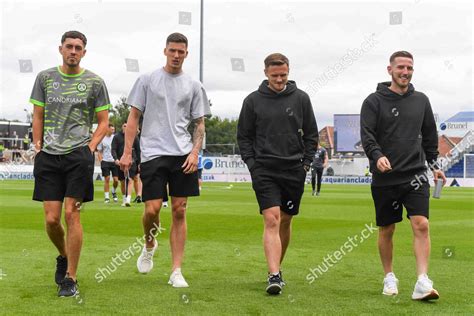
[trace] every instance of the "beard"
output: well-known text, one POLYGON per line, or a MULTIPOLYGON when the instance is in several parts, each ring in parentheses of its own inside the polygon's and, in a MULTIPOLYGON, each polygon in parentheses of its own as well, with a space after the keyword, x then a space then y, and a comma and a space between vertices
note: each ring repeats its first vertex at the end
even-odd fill
POLYGON ((65 60, 64 58, 64 63, 69 67, 75 67, 79 65, 80 61, 80 59, 76 59, 75 61, 71 61, 71 59, 67 58, 65 60))
POLYGON ((403 80, 403 78, 392 75, 392 82, 393 82, 397 85, 402 88, 404 88, 408 87, 410 82, 411 82, 411 76, 407 77, 405 82, 401 80, 403 80))

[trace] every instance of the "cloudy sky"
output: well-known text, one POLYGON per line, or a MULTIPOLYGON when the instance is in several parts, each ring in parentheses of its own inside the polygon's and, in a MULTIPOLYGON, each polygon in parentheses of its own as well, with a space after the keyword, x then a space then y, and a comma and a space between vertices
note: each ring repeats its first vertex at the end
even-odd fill
MULTIPOLYGON (((290 58, 290 79, 295 80, 298 86, 310 94, 319 127, 333 124, 333 114, 359 113, 361 102, 375 89, 378 82, 391 80, 385 71, 390 54, 397 50, 409 50, 415 56, 415 73, 412 81, 416 89, 426 93, 441 121, 460 111, 473 110, 473 6, 467 1, 435 1, 421 0, 399 1, 235 1, 204 0, 204 84, 212 101, 212 113, 221 117, 237 118, 243 98, 258 87, 263 78, 263 60, 269 53, 282 52, 290 58), (238 59, 233 69, 232 59, 238 59)), ((199 20, 200 4, 199 0, 177 1, 114 1, 104 0, 70 1, 1 1, 0 50, 1 73, 0 80, 0 118, 25 120, 25 108, 32 109, 28 101, 34 80, 38 72, 61 63, 58 47, 61 35, 68 30, 79 30, 88 36, 87 54, 80 65, 104 77, 113 104, 121 96, 126 96, 137 77, 164 65, 163 49, 167 35, 175 31, 184 33, 190 41, 189 56, 185 62, 184 70, 199 79, 199 20), (139 72, 126 71, 126 58, 138 60, 139 72), (21 70, 20 60, 27 61, 21 70)))

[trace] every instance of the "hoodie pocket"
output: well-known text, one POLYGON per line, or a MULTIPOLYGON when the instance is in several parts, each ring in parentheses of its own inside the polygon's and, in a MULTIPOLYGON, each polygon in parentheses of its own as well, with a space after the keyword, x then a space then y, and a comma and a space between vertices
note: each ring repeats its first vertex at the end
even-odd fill
POLYGON ((409 171, 414 169, 418 169, 424 166, 424 160, 425 160, 422 146, 421 139, 397 139, 385 144, 382 148, 382 152, 388 159, 391 165, 392 171, 400 172, 404 172, 409 171))
POLYGON ((302 153, 304 147, 301 138, 299 134, 285 133, 280 134, 273 134, 266 137, 263 150, 263 154, 272 156, 283 157, 290 157, 302 153))

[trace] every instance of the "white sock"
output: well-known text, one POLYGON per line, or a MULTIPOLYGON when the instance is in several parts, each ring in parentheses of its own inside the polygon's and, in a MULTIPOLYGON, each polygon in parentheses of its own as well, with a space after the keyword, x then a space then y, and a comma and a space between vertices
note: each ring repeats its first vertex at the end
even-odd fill
POLYGON ((128 195, 126 198, 126 202, 130 203, 131 199, 131 195, 128 195))
POLYGON ((422 274, 418 276, 418 280, 428 279, 428 278, 427 274, 422 274))
POLYGON ((395 277, 395 274, 392 272, 388 272, 390 273, 387 273, 385 277, 395 277))
POLYGON ((111 191, 112 191, 113 194, 117 193, 116 192, 116 190, 114 186, 111 191))
POLYGON ((104 195, 105 193, 105 198, 108 199, 109 199, 109 192, 105 192, 104 195))

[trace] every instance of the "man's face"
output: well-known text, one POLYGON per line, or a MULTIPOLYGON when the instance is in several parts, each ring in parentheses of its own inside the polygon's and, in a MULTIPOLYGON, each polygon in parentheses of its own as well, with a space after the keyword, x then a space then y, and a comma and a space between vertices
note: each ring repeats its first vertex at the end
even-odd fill
POLYGON ((282 64, 284 65, 272 65, 267 68, 264 70, 265 74, 268 79, 270 88, 273 90, 278 92, 283 90, 285 86, 288 81, 289 68, 287 64, 282 64))
POLYGON ((112 135, 115 131, 115 127, 113 126, 109 126, 108 131, 108 136, 112 135))
POLYGON ((414 71, 413 66, 413 61, 411 58, 403 57, 396 57, 392 63, 387 67, 388 72, 392 77, 392 83, 395 84, 401 88, 406 88, 409 84, 411 80, 414 71))
POLYGON ((187 57, 188 53, 187 48, 185 43, 180 43, 170 42, 170 44, 169 42, 164 50, 164 54, 167 58, 167 67, 170 69, 177 70, 175 71, 180 71, 185 58, 187 57))
POLYGON ((81 39, 75 38, 66 38, 63 44, 59 47, 59 51, 63 58, 63 63, 70 67, 75 67, 79 65, 81 60, 86 54, 86 50, 83 43, 81 39))

